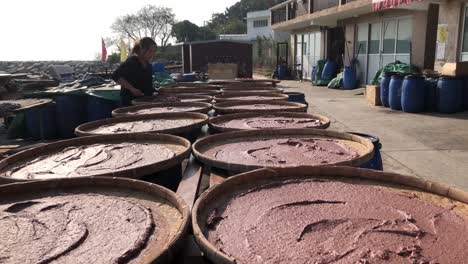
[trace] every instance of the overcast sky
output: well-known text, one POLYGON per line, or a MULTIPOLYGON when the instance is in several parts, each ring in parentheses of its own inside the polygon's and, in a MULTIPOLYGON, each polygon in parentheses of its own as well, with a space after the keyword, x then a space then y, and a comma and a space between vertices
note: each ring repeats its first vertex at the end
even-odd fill
POLYGON ((110 27, 116 17, 137 11, 143 6, 149 4, 170 7, 176 15, 177 20, 189 20, 199 25, 203 25, 203 21, 209 20, 212 13, 222 12, 228 7, 239 0, 116 0, 0 0, 0 61, 10 60, 89 60, 94 59, 96 54, 101 51, 101 38, 111 35, 110 27))

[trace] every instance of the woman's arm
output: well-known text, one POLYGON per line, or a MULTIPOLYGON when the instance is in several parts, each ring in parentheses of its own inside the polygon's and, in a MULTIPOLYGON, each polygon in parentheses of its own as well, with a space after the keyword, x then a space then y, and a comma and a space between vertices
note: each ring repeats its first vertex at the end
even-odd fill
POLYGON ((121 88, 129 90, 132 94, 132 95, 136 97, 141 97, 145 95, 141 92, 141 91, 137 89, 126 80, 125 78, 121 77, 115 82, 120 85, 121 85, 121 88))

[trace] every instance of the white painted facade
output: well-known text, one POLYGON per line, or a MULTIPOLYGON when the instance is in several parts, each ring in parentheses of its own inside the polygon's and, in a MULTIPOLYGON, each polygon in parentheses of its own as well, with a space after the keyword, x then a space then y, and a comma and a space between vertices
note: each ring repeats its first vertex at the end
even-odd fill
POLYGON ((246 34, 226 34, 224 35, 219 35, 219 39, 221 40, 225 40, 242 41, 248 41, 248 35, 246 34))
POLYGON ((220 35, 219 38, 223 40, 251 41, 255 41, 259 37, 263 37, 272 38, 278 41, 287 41, 290 37, 289 33, 280 32, 272 30, 271 25, 271 19, 270 21, 271 11, 269 10, 260 11, 252 12, 247 13, 247 34, 238 34, 220 35))

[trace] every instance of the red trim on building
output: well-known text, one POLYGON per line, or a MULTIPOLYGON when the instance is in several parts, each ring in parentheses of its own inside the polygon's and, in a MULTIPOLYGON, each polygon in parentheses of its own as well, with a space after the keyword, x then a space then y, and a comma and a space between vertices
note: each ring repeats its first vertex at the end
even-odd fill
POLYGON ((403 4, 410 4, 414 2, 421 2, 425 0, 373 0, 372 7, 374 11, 378 11, 379 10, 393 8, 403 4))

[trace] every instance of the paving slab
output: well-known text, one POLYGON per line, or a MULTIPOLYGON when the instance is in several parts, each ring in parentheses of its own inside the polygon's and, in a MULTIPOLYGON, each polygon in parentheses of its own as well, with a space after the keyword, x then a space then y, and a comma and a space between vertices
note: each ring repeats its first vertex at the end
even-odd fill
POLYGON ((340 131, 353 131, 371 134, 380 138, 383 145, 382 154, 385 170, 414 176, 446 183, 468 191, 468 112, 449 115, 433 113, 411 114, 371 105, 365 100, 364 89, 349 91, 338 90, 312 86, 309 82, 289 81, 283 81, 280 86, 287 91, 296 91, 304 93, 309 104, 309 112, 324 115, 330 118, 332 122, 330 129, 340 131))

